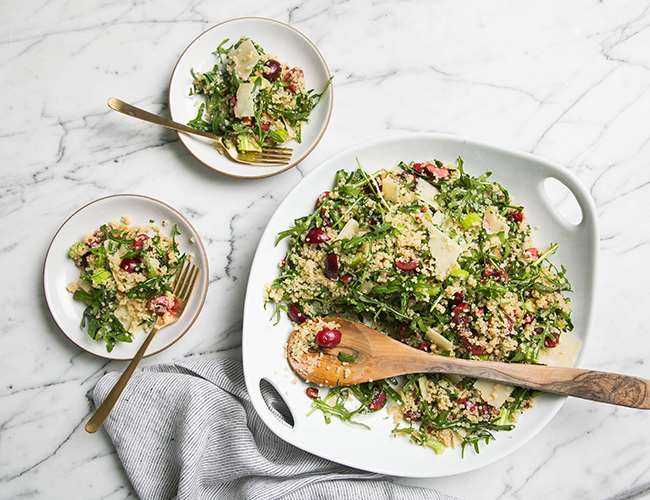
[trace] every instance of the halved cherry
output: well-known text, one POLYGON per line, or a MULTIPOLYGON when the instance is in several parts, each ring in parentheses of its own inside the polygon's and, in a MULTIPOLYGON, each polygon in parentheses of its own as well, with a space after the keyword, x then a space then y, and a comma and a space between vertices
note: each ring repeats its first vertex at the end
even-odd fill
POLYGON ((263 71, 265 78, 271 82, 274 82, 280 76, 281 70, 281 64, 277 61, 273 59, 270 59, 265 62, 263 67, 263 71))
POLYGON ((144 234, 140 234, 134 239, 133 244, 134 249, 139 250, 143 249, 144 243, 145 241, 149 239, 149 235, 142 233, 144 234))
POLYGON ((525 250, 531 257, 537 258, 539 255, 538 249, 536 247, 532 247, 525 250))
POLYGON ((298 305, 294 303, 288 305, 287 313, 290 320, 295 323, 300 324, 304 322, 307 318, 300 309, 298 305))
POLYGON ((317 207, 321 205, 331 194, 331 192, 329 191, 325 191, 321 193, 318 198, 316 204, 317 207))
POLYGON ((316 343, 321 347, 329 348, 337 346, 340 342, 342 336, 341 331, 335 328, 325 327, 316 334, 315 339, 316 343))
POLYGON ((406 421, 411 422, 419 421, 421 419, 421 415, 418 413, 412 410, 407 410, 403 412, 403 416, 406 421))
POLYGON ((312 228, 307 234, 306 239, 305 239, 307 243, 316 245, 325 242, 329 240, 330 238, 325 231, 321 228, 312 228))
POLYGON ((517 210, 515 211, 514 211, 509 214, 511 219, 517 223, 521 223, 524 219, 524 215, 523 211, 517 210))
POLYGON ((132 258, 127 258, 123 259, 120 263, 120 268, 130 273, 136 272, 141 263, 140 259, 136 257, 132 258))
POLYGON ((477 408, 477 404, 471 401, 469 401, 465 398, 457 399, 457 403, 462 407, 466 409, 471 412, 475 412, 477 408))
POLYGON ((410 271, 414 270, 418 267, 418 263, 417 260, 406 261, 402 261, 397 259, 395 261, 395 266, 399 269, 403 271, 410 271))
POLYGON ((482 275, 487 278, 488 277, 492 277, 495 273, 494 269, 490 264, 486 264, 484 267, 482 275))
POLYGON ((175 297, 170 297, 163 295, 150 300, 148 304, 149 309, 157 315, 162 316, 167 313, 174 315, 176 314, 178 308, 178 304, 175 297))
POLYGON ((329 279, 334 280, 338 279, 339 267, 339 259, 337 255, 332 253, 326 257, 325 274, 329 279))
POLYGON ((468 338, 464 337, 461 337, 461 341, 466 350, 470 352, 471 354, 476 355, 481 355, 485 353, 485 349, 481 346, 477 346, 471 343, 468 338))
POLYGON ((471 310, 469 304, 463 302, 454 306, 451 311, 452 321, 458 328, 465 328, 470 322, 470 318, 467 313, 471 310))
POLYGON ((424 340, 417 345, 417 349, 427 352, 430 350, 430 344, 424 340))
POLYGON ((449 176, 449 171, 447 168, 438 166, 435 164, 430 163, 426 164, 426 169, 428 173, 438 178, 445 178, 449 176))
POLYGON ((545 347, 549 348, 553 348, 557 346, 559 342, 559 335, 557 334, 553 334, 555 335, 545 337, 544 342, 545 347))
POLYGON ((381 409, 385 406, 387 398, 383 391, 377 391, 374 395, 372 400, 369 405, 369 409, 373 411, 377 411, 381 409))
POLYGON ((452 316, 458 316, 465 313, 469 312, 470 308, 469 304, 464 302, 460 302, 455 305, 452 309, 452 316))

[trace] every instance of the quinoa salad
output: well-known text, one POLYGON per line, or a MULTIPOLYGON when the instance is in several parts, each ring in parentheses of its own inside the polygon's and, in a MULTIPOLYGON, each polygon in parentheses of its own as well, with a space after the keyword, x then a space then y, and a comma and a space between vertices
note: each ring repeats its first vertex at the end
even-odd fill
POLYGON ((212 70, 204 73, 192 71, 193 84, 189 95, 201 95, 205 100, 199 107, 196 117, 187 124, 191 127, 223 136, 243 153, 261 151, 263 145, 277 145, 293 140, 301 143, 301 129, 320 100, 328 85, 319 92, 305 88, 303 69, 289 66, 279 61, 251 39, 243 37, 230 46, 227 38, 214 51, 217 61, 212 70))
MULTIPOLYGON (((312 213, 296 220, 293 227, 278 234, 278 241, 288 239, 288 252, 279 267, 279 275, 265 290, 266 303, 274 305, 277 318, 284 311, 303 337, 302 349, 314 352, 338 345, 342 336, 336 325, 324 322, 322 316, 335 315, 363 322, 412 347, 443 356, 522 363, 572 364, 579 346, 571 320, 570 286, 564 267, 557 267, 550 259, 558 244, 541 245, 534 243, 523 205, 516 204, 502 185, 491 180, 489 172, 476 177, 464 171, 462 158, 452 165, 434 161, 405 163, 370 174, 360 166, 353 171, 338 170, 332 189, 321 194, 312 213)), ((357 417, 386 408, 396 423, 392 433, 439 453, 450 447, 479 449, 479 444, 493 439, 495 431, 513 430, 518 416, 533 405, 534 391, 479 379, 442 374, 419 374, 326 390, 308 386, 306 393, 313 401, 313 411, 320 411, 328 424, 333 417, 363 425, 357 417)), ((353 367, 354 359, 341 359, 345 366, 353 367)))
POLYGON ((172 292, 171 281, 187 256, 179 251, 176 238, 180 234, 176 225, 172 225, 167 237, 160 227, 152 224, 144 227, 130 226, 128 218, 124 217, 119 221, 107 223, 71 246, 68 251, 68 257, 73 260, 80 272, 80 279, 69 284, 67 290, 72 293, 74 299, 86 305, 82 318, 81 325, 92 339, 105 343, 107 352, 111 352, 117 342, 131 342, 135 333, 152 327, 157 322, 168 323, 178 315, 181 305, 172 292))

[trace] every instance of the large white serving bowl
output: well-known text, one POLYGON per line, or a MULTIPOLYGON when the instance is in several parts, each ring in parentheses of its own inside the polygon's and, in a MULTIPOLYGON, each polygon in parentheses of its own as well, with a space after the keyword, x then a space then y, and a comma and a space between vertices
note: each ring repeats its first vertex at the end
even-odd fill
POLYGON ((400 161, 421 161, 434 158, 453 163, 459 155, 464 159, 466 171, 475 174, 492 171, 494 179, 507 187, 516 202, 525 205, 527 221, 537 229, 536 240, 541 246, 558 241, 559 249, 553 257, 554 262, 566 266, 569 279, 573 286, 572 300, 575 334, 586 342, 592 316, 598 246, 595 206, 587 191, 574 176, 562 167, 536 157, 454 137, 430 134, 413 134, 367 143, 339 154, 327 161, 300 182, 277 209, 260 240, 249 277, 243 321, 243 360, 247 387, 254 406, 268 427, 284 440, 313 454, 360 469, 398 476, 417 477, 435 477, 456 474, 483 467, 511 453, 531 439, 550 421, 565 401, 563 397, 544 395, 536 398, 534 407, 522 415, 514 431, 496 433, 496 440, 481 448, 480 455, 466 449, 463 458, 456 448, 437 456, 429 449, 412 445, 407 439, 391 437, 390 432, 394 425, 393 420, 383 411, 359 418, 372 428, 369 431, 337 420, 326 426, 319 411, 307 417, 312 402, 305 395, 305 384, 297 380, 286 361, 285 344, 293 325, 283 316, 276 325, 270 319, 271 311, 264 309, 264 287, 276 277, 279 263, 286 251, 286 243, 274 245, 277 233, 291 226, 294 219, 310 213, 319 194, 331 187, 337 169, 355 169, 357 160, 369 171, 394 166, 400 161), (576 225, 568 222, 560 215, 543 187, 547 178, 557 179, 573 193, 582 213, 582 221, 576 225), (265 379, 276 388, 290 409, 294 422, 291 427, 267 407, 260 389, 260 382, 265 379))

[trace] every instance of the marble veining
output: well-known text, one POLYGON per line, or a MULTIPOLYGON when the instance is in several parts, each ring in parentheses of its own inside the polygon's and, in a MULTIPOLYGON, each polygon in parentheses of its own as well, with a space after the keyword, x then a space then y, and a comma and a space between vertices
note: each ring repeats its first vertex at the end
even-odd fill
MULTIPOLYGON (((103 373, 124 368, 79 351, 55 330, 44 303, 41 281, 42 261, 51 236, 68 214, 87 201, 112 193, 133 192, 155 196, 181 209, 192 221, 207 246, 211 270, 208 302, 192 333, 147 364, 205 355, 238 346, 245 284, 255 246, 273 209, 303 176, 332 154, 367 138, 411 131, 433 131, 460 135, 514 149, 531 152, 561 163, 581 178, 596 201, 602 237, 597 310, 591 341, 583 359, 583 365, 649 377, 650 345, 647 336, 649 290, 650 210, 650 6, 646 0, 592 0, 529 2, 339 0, 330 2, 276 1, 209 2, 204 0, 103 2, 96 1, 28 0, 0 4, 0 261, 2 265, 0 347, 0 498, 77 498, 118 500, 135 496, 106 435, 87 435, 82 429, 92 407, 87 396, 103 373), (315 40, 335 74, 335 106, 330 126, 321 144, 300 167, 273 178, 242 182, 212 173, 186 153, 174 133, 109 112, 104 101, 113 95, 158 113, 167 113, 166 93, 170 73, 183 48, 204 29, 224 19, 247 15, 267 16, 291 23, 315 40)), ((647 413, 572 400, 532 442, 502 461, 478 471, 444 479, 410 481, 465 498, 534 499, 540 498, 629 499, 650 496, 650 443, 647 413)))

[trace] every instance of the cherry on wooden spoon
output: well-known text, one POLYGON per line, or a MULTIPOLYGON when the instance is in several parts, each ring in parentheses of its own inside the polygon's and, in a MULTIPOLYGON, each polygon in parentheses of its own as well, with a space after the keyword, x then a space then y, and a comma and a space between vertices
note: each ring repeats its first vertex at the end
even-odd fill
POLYGON ((447 357, 424 352, 397 341, 363 324, 336 317, 324 317, 324 321, 338 323, 341 334, 340 343, 334 347, 317 350, 292 349, 293 345, 301 340, 295 329, 288 338, 287 355, 289 363, 298 376, 310 383, 332 387, 353 385, 407 374, 432 372, 481 378, 555 394, 566 395, 628 407, 650 409, 650 381, 635 377, 583 369, 485 361, 478 361, 447 357))

